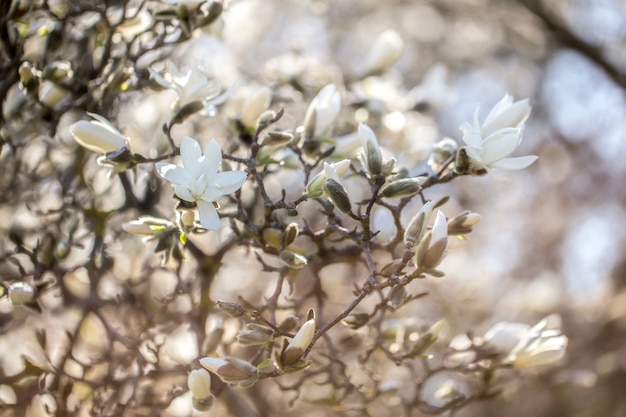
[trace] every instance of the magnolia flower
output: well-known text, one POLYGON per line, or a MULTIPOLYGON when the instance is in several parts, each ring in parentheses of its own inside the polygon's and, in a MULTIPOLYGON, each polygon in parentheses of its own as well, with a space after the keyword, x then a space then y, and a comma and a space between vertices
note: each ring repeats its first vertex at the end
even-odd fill
POLYGON ((94 152, 105 154, 118 151, 122 149, 129 149, 129 140, 105 118, 103 116, 93 113, 86 113, 95 120, 88 121, 82 120, 75 123, 70 126, 70 132, 76 141, 82 146, 94 152))
POLYGON ((172 90, 177 94, 178 98, 177 102, 173 104, 173 107, 181 108, 187 104, 196 101, 200 101, 204 102, 216 97, 220 91, 220 84, 215 80, 209 80, 197 67, 191 70, 183 73, 178 70, 174 64, 170 64, 167 72, 165 78, 151 68, 148 68, 152 77, 159 85, 172 90))
POLYGON ((304 124, 306 132, 311 132, 311 137, 323 136, 329 134, 330 130, 341 110, 341 97, 334 84, 328 84, 316 95, 310 104, 305 114, 305 119, 304 124))
POLYGON ((246 386, 250 386, 258 381, 258 368, 246 361, 233 357, 227 357, 222 358, 206 357, 199 360, 200 364, 209 371, 214 373, 219 376, 222 381, 228 384, 246 386))
POLYGON ((241 110, 240 121, 247 128, 253 128, 257 125, 257 120, 262 113, 269 108, 272 97, 272 91, 267 87, 262 87, 255 90, 244 102, 241 110))
POLYGON ((404 44, 402 38, 399 33, 393 30, 386 30, 376 38, 368 54, 362 63, 359 72, 360 76, 365 76, 380 73, 385 71, 395 64, 401 56, 404 50, 404 44))
POLYGON ((215 139, 211 139, 207 145, 203 156, 200 145, 194 138, 184 137, 182 141, 180 150, 183 167, 172 164, 161 162, 156 164, 156 169, 161 176, 173 184, 176 195, 181 199, 188 202, 197 204, 200 222, 202 226, 210 230, 218 230, 220 226, 220 220, 214 202, 221 196, 232 193, 240 189, 247 177, 247 173, 243 171, 236 171, 218 172, 222 159, 222 154, 220 146, 215 139))
POLYGON ((431 270, 437 267, 445 257, 446 253, 448 230, 446 219, 444 214, 439 210, 436 215, 435 221, 431 231, 427 232, 422 238, 418 244, 415 256, 415 262, 417 266, 426 270, 431 270))
POLYGON ((122 229, 131 234, 143 236, 142 241, 146 242, 155 238, 162 234, 164 232, 173 228, 174 224, 171 222, 160 218, 149 216, 143 216, 138 219, 126 222, 122 224, 122 229))
POLYGON ((555 362, 564 357, 568 341, 567 337, 561 334, 560 329, 547 329, 548 323, 548 317, 532 327, 522 323, 513 323, 503 322, 497 323, 484 335, 484 341, 487 346, 504 355, 504 363, 511 363, 515 368, 520 368, 543 365, 555 362))
POLYGON ((510 171, 523 169, 531 165, 538 157, 533 155, 514 158, 506 158, 521 144, 523 127, 530 113, 530 107, 527 99, 514 102, 511 96, 505 95, 503 99, 494 106, 481 126, 478 121, 479 109, 475 110, 473 124, 464 123, 460 128, 463 133, 463 140, 467 145, 459 150, 459 157, 469 159, 462 162, 457 158, 458 168, 466 173, 480 173, 484 170, 488 172, 493 169, 510 171))

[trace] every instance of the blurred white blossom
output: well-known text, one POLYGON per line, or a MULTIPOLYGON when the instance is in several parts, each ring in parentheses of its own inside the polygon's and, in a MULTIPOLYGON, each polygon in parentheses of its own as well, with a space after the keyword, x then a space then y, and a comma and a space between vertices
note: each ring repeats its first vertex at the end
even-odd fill
POLYGON ((484 339, 486 345, 505 356, 504 363, 510 363, 517 368, 521 368, 548 364, 558 361, 564 357, 568 339, 559 329, 548 329, 548 317, 531 327, 523 323, 509 322, 503 322, 497 323, 485 334, 484 339))
POLYGON ((191 371, 188 376, 188 387, 194 398, 201 400, 207 399, 212 395, 210 390, 211 384, 211 377, 208 371, 204 369, 197 369, 191 371))
POLYGON ((153 79, 161 86, 174 91, 178 97, 177 102, 173 104, 172 108, 181 108, 187 104, 196 101, 205 102, 217 96, 221 89, 220 85, 216 80, 210 79, 197 68, 184 72, 180 72, 175 65, 170 63, 168 70, 163 77, 157 72, 151 68, 148 68, 153 79))
POLYGON ((402 55, 404 48, 404 43, 400 34, 394 30, 386 30, 377 37, 368 53, 357 72, 359 76, 363 77, 369 75, 380 73, 386 71, 394 65, 402 55))
POLYGON ((254 90, 247 98, 244 102, 241 109, 240 120, 243 125, 247 128, 256 128, 257 120, 262 113, 269 108, 272 97, 272 92, 269 87, 261 87, 254 90))
POLYGON ((161 176, 173 184, 176 195, 186 202, 197 203, 197 206, 201 225, 210 230, 218 230, 220 226, 220 220, 214 202, 221 196, 232 193, 240 189, 247 177, 247 173, 243 171, 236 171, 218 172, 222 159, 222 153, 219 143, 213 138, 207 144, 203 155, 200 145, 194 138, 184 137, 182 141, 180 150, 183 167, 168 163, 162 162, 156 164, 157 170, 161 176))
POLYGON ((312 132, 312 137, 328 135, 341 110, 341 96, 334 84, 329 84, 322 88, 311 102, 305 114, 305 118, 304 125, 307 132, 312 132))

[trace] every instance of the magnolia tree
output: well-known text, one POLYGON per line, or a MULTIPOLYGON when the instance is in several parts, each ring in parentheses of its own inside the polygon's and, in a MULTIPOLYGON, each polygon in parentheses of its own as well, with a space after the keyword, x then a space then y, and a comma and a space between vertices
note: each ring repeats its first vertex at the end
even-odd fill
POLYGON ((382 122, 441 105, 449 91, 442 66, 435 67, 390 111, 366 91, 388 73, 404 53, 403 36, 392 30, 385 31, 343 75, 336 66, 315 78, 302 55, 288 54, 270 63, 269 75, 242 77, 225 87, 200 66, 175 67, 175 50, 195 41, 194 35, 218 30, 225 5, 218 1, 65 2, 17 0, 3 4, 4 99, 2 136, 3 194, 15 217, 2 241, 3 366, 0 370, 0 399, 6 411, 31 415, 187 415, 219 408, 237 416, 337 413, 347 415, 441 413, 497 396, 512 379, 522 378, 529 367, 537 373, 564 357, 567 341, 554 314, 536 323, 498 322, 483 334, 466 329, 456 334, 445 316, 431 321, 415 317, 411 308, 429 296, 422 283, 435 279, 446 285, 446 258, 456 256, 450 240, 473 244, 467 237, 485 214, 448 207, 452 182, 472 182, 479 176, 492 176, 504 181, 516 171, 531 167, 537 156, 515 156, 532 110, 528 100, 505 95, 492 109, 477 108, 471 121, 462 124, 454 137, 440 137, 417 159, 404 155, 404 145, 389 135, 382 122), (132 127, 123 113, 163 123, 157 132, 132 127), (173 97, 158 117, 133 105, 173 97), (443 188, 449 196, 433 198, 433 190, 443 188))

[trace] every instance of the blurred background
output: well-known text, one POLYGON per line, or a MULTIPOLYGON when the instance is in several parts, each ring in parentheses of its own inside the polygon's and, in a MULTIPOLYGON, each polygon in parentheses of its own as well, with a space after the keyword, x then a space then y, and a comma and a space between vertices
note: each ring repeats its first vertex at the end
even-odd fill
MULTIPOLYGON (((271 85, 277 101, 291 109, 280 122, 285 129, 301 123, 309 92, 332 81, 338 85, 344 100, 343 118, 335 130, 336 136, 349 135, 358 121, 377 127, 379 144, 399 156, 399 163, 415 175, 427 171, 426 159, 432 145, 446 136, 461 142, 460 124, 471 120, 477 105, 482 118, 506 92, 518 99, 529 97, 533 110, 516 156, 535 154, 540 158, 531 168, 507 175, 506 181, 489 176, 464 178, 427 190, 429 200, 452 196, 444 209, 449 216, 468 209, 484 216, 466 241, 451 239, 448 257, 441 266, 447 277, 412 282, 413 293, 427 291, 429 295, 401 309, 397 317, 414 317, 426 324, 445 316, 448 323, 443 339, 465 332, 481 335, 497 321, 516 321, 532 324, 551 314, 558 314, 569 343, 566 360, 548 369, 524 371, 526 378, 507 385, 499 397, 474 403, 456 412, 454 416, 626 416, 626 269, 626 186, 626 3, 622 0, 399 0, 381 2, 376 0, 231 0, 217 23, 205 30, 196 30, 188 41, 171 51, 173 59, 182 69, 199 65, 225 86, 271 85), (397 30, 405 44, 401 58, 383 75, 359 78, 360 66, 377 37, 387 29, 397 30)), ((141 137, 136 149, 150 151, 167 116, 172 97, 162 92, 138 93, 114 104, 119 107, 117 121, 131 137, 141 137)), ((36 178, 30 203, 14 200, 15 182, 2 179, 3 253, 10 252, 9 233, 16 225, 32 231, 46 222, 31 205, 54 207, 67 197, 42 175, 36 178)), ((108 250, 117 256, 114 274, 132 277, 144 272, 149 253, 130 237, 118 233, 108 250)), ((5 323, 19 315, 23 323, 0 336, 0 351, 7 352, 20 343, 16 328, 27 333, 36 325, 57 326, 51 318, 37 319, 2 299, 0 305, 5 323)), ((70 164, 61 157, 72 143, 66 127, 80 116, 70 111, 59 118, 55 136, 65 148, 57 155, 48 148, 23 160, 22 169, 35 172, 42 159, 55 166, 70 164)), ((227 118, 237 113, 240 88, 212 120, 178 128, 177 133, 228 136, 227 118)), ((264 290, 257 280, 230 283, 228 266, 211 287, 212 298, 232 298, 264 290)), ((168 285, 150 286, 150 295, 164 297, 175 287, 156 266, 149 267, 168 285)), ((3 279, 18 279, 20 271, 8 262, 2 264, 3 279)), ((6 121, 4 135, 29 136, 6 121)), ((111 225, 133 218, 129 212, 113 213, 111 225)), ((9 120, 8 100, 18 94, 15 86, 6 93, 5 120, 9 120)), ((198 350, 179 353, 180 363, 195 358, 198 350)), ((5 376, 16 372, 3 352, 5 376)), ((252 271, 259 268, 252 256, 242 264, 252 271)), ((201 247, 211 247, 220 237, 207 237, 201 247)), ((6 146, 0 156, 3 165, 10 165, 6 146)), ((106 200, 99 207, 116 209, 116 201, 106 200)), ((331 415, 311 407, 306 415, 331 415)), ((28 123, 25 111, 16 123, 28 123)), ((33 414, 31 407, 14 415, 33 414)), ((223 413, 218 405, 209 415, 223 413)), ((350 291, 349 281, 338 290, 350 291)), ((161 203, 164 213, 172 203, 161 203)), ((414 409, 406 415, 423 415, 414 409)), ((91 172, 92 178, 105 175, 91 172)))

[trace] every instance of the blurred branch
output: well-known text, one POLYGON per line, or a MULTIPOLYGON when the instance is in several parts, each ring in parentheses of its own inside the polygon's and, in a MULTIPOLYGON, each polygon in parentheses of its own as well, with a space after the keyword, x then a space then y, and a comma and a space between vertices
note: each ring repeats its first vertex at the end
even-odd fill
POLYGON ((542 21, 553 36, 563 46, 575 50, 588 58, 602 68, 609 77, 618 85, 626 90, 626 75, 612 63, 607 60, 603 53, 603 49, 592 45, 577 37, 570 29, 566 23, 546 10, 542 0, 517 0, 523 6, 542 21))

